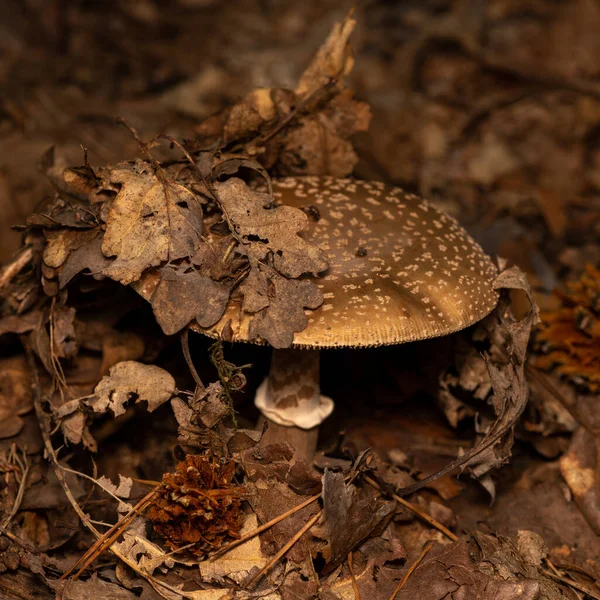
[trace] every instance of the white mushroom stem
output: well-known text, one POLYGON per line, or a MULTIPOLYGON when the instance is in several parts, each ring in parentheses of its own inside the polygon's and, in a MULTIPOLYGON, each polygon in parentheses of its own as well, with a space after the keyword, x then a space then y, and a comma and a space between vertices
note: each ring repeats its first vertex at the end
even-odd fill
MULTIPOLYGON (((281 441, 291 441, 292 436, 299 446, 306 446, 306 437, 314 438, 314 445, 316 446, 317 427, 330 415, 334 407, 333 399, 320 395, 320 354, 318 350, 274 349, 272 357, 271 368, 268 376, 257 390, 255 404, 271 424, 271 432, 266 435, 268 442, 281 441)), ((297 447, 297 456, 306 455, 310 458, 312 441, 304 448, 297 447)))

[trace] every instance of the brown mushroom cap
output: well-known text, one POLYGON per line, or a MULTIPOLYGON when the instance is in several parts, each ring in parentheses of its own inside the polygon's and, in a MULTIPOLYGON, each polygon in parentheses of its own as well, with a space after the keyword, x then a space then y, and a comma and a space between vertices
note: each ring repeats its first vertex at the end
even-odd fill
MULTIPOLYGON (((366 347, 395 344, 445 335, 462 329, 482 319, 496 306, 498 296, 492 286, 497 272, 491 260, 454 219, 441 213, 423 199, 386 184, 328 177, 291 177, 273 181, 273 191, 276 202, 304 209, 315 214, 301 235, 322 248, 329 256, 330 266, 324 277, 314 280, 324 295, 323 305, 314 311, 307 310, 309 325, 294 336, 294 347, 315 348, 346 347, 366 347)), ((209 328, 193 328, 212 337, 218 337, 227 322, 231 321, 234 341, 257 341, 248 339, 248 328, 252 315, 241 313, 241 302, 232 302, 218 323, 209 328)))

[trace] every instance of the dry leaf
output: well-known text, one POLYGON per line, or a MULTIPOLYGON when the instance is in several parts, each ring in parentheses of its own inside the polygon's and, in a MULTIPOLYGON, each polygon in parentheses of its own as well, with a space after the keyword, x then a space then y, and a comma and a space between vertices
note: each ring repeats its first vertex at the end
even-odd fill
POLYGON ((381 524, 383 520, 391 514, 395 506, 393 502, 386 502, 375 498, 372 488, 359 489, 353 485, 346 486, 343 473, 334 473, 326 468, 323 478, 323 496, 324 524, 319 526, 319 537, 324 537, 327 541, 327 547, 324 553, 328 563, 325 572, 330 572, 343 561, 352 550, 372 534, 373 530, 381 524))
POLYGON ((101 251, 104 235, 102 231, 97 231, 95 236, 76 248, 72 249, 59 270, 58 277, 59 283, 61 288, 67 285, 75 275, 87 269, 92 276, 98 279, 104 277, 100 274, 111 264, 112 260, 104 256, 101 251))
POLYGON ((298 96, 307 97, 328 84, 332 80, 338 80, 352 70, 354 61, 348 40, 356 24, 356 20, 349 16, 341 23, 335 23, 327 39, 320 48, 312 62, 304 72, 296 88, 295 92, 298 96))
MULTIPOLYGON (((500 466, 508 461, 513 443, 514 428, 527 403, 529 390, 525 376, 525 358, 532 326, 539 320, 538 311, 525 275, 517 266, 501 270, 494 284, 495 289, 503 291, 498 305, 492 313, 478 324, 472 337, 489 340, 490 352, 482 358, 485 362, 492 391, 492 396, 484 400, 493 407, 493 418, 481 414, 476 422, 476 430, 481 437, 473 448, 438 472, 414 485, 402 490, 402 494, 411 493, 426 486, 429 482, 455 470, 467 468, 473 477, 477 477, 493 498, 495 491, 493 482, 487 474, 492 469, 500 466), (521 319, 516 319, 510 309, 510 290, 519 290, 525 294, 530 304, 530 311, 521 319)), ((442 384, 444 401, 452 416, 458 410, 455 402, 448 403, 452 395, 450 385, 442 384)), ((461 380, 452 374, 442 376, 454 382, 461 380)), ((472 371, 470 360, 462 365, 472 371)), ((470 383, 472 390, 479 388, 470 383)), ((461 405, 460 397, 454 399, 461 405)), ((487 386, 486 380, 483 389, 487 386)))
POLYGON ((562 476, 568 486, 579 509, 594 532, 600 536, 600 491, 598 483, 598 451, 600 447, 600 441, 584 427, 579 427, 572 439, 568 452, 561 457, 559 463, 562 476))
POLYGON ((74 307, 60 306, 55 306, 51 313, 52 341, 52 351, 56 357, 61 358, 72 359, 77 355, 78 349, 78 344, 75 329, 75 319, 76 311, 74 307))
POLYGON ((264 260, 269 252, 273 252, 274 268, 287 277, 296 278, 309 272, 316 276, 328 268, 327 256, 324 251, 300 237, 298 233, 308 225, 308 218, 303 211, 289 206, 280 206, 273 208, 268 208, 272 201, 271 195, 250 189, 243 181, 237 178, 231 178, 224 182, 214 184, 215 191, 231 229, 235 231, 242 246, 240 250, 257 261, 264 260))
POLYGON ((151 412, 172 398, 176 392, 175 379, 166 371, 156 366, 144 364, 132 361, 126 361, 117 364, 111 368, 108 376, 103 377, 94 390, 94 398, 87 403, 95 412, 104 413, 109 409, 113 411, 115 417, 125 413, 125 404, 134 397, 136 402, 148 401, 148 410, 151 412))
POLYGON ((90 579, 85 581, 68 579, 63 581, 46 579, 46 582, 57 592, 57 596, 64 600, 90 600, 90 598, 96 598, 106 600, 136 600, 137 596, 123 587, 99 578, 97 573, 93 573, 90 579))
POLYGON ((202 228, 202 208, 199 200, 185 187, 176 183, 159 179, 148 164, 139 161, 133 169, 118 168, 111 173, 110 181, 121 184, 121 189, 110 206, 102 248, 103 254, 108 257, 116 257, 114 262, 103 270, 104 274, 126 285, 139 279, 145 269, 169 261, 193 256, 201 242, 202 228))
POLYGON ((160 280, 150 299, 154 314, 158 323, 166 335, 171 335, 178 332, 195 319, 201 327, 209 327, 219 320, 226 308, 232 286, 234 281, 216 281, 187 264, 183 264, 176 267, 165 266, 160 272, 160 280))
POLYGON ((62 229, 45 232, 47 244, 43 254, 44 263, 49 266, 55 268, 61 267, 71 253, 92 241, 102 233, 100 227, 84 230, 62 229))
POLYGON ((259 269, 253 269, 244 284, 239 289, 244 296, 243 310, 250 313, 257 313, 249 326, 249 335, 251 339, 259 337, 265 340, 275 348, 286 348, 292 344, 295 332, 301 331, 308 325, 308 319, 303 308, 315 309, 323 303, 323 294, 312 281, 287 279, 274 273, 270 275, 259 269))
MULTIPOLYGON (((211 582, 222 582, 230 577, 238 583, 242 582, 253 568, 262 568, 266 563, 266 559, 261 550, 260 536, 256 536, 236 547, 214 560, 210 559, 199 563, 198 566, 203 580, 211 582)), ((246 518, 240 532, 240 537, 258 528, 257 517, 251 512, 246 518)))
POLYGON ((460 541, 445 548, 434 549, 416 569, 396 596, 396 600, 441 600, 454 597, 466 600, 535 600, 539 598, 540 586, 538 582, 532 579, 523 579, 520 571, 502 570, 496 575, 492 569, 486 568, 486 563, 482 561, 481 568, 471 558, 466 541, 460 541))

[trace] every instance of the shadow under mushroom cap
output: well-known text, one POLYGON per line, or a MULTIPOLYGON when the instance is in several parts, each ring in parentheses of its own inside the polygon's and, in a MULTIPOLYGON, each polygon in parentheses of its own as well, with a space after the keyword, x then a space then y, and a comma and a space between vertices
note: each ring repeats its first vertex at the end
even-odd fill
MULTIPOLYGON (((300 235, 319 246, 329 255, 330 268, 322 277, 314 280, 325 298, 322 306, 315 310, 307 310, 308 327, 295 334, 293 348, 367 347, 396 344, 445 335, 465 328, 485 317, 496 305, 498 296, 492 286, 498 270, 481 248, 453 218, 441 213, 425 200, 381 183, 311 176, 273 179, 273 192, 276 202, 303 209, 309 213, 309 225, 300 235)), ((224 326, 230 320, 234 341, 249 341, 248 328, 253 315, 242 313, 241 302, 231 302, 223 316, 213 327, 203 329, 194 324, 192 328, 212 337, 219 337, 224 326)))

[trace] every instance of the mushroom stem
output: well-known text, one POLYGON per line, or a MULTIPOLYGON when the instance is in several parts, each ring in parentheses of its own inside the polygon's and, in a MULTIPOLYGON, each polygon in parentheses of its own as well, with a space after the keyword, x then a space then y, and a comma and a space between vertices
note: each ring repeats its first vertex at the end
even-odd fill
POLYGON ((311 458, 315 451, 319 425, 333 411, 333 402, 329 397, 321 396, 319 383, 320 369, 320 354, 318 350, 274 349, 269 375, 257 390, 255 404, 272 426, 265 436, 265 442, 288 441, 297 448, 296 457, 311 458))
POLYGON ((295 427, 288 427, 280 425, 263 416, 259 421, 259 429, 261 429, 265 420, 270 425, 260 441, 262 446, 286 442, 290 444, 294 449, 294 461, 299 459, 304 460, 310 463, 314 457, 317 448, 319 428, 318 426, 308 430, 295 427))

